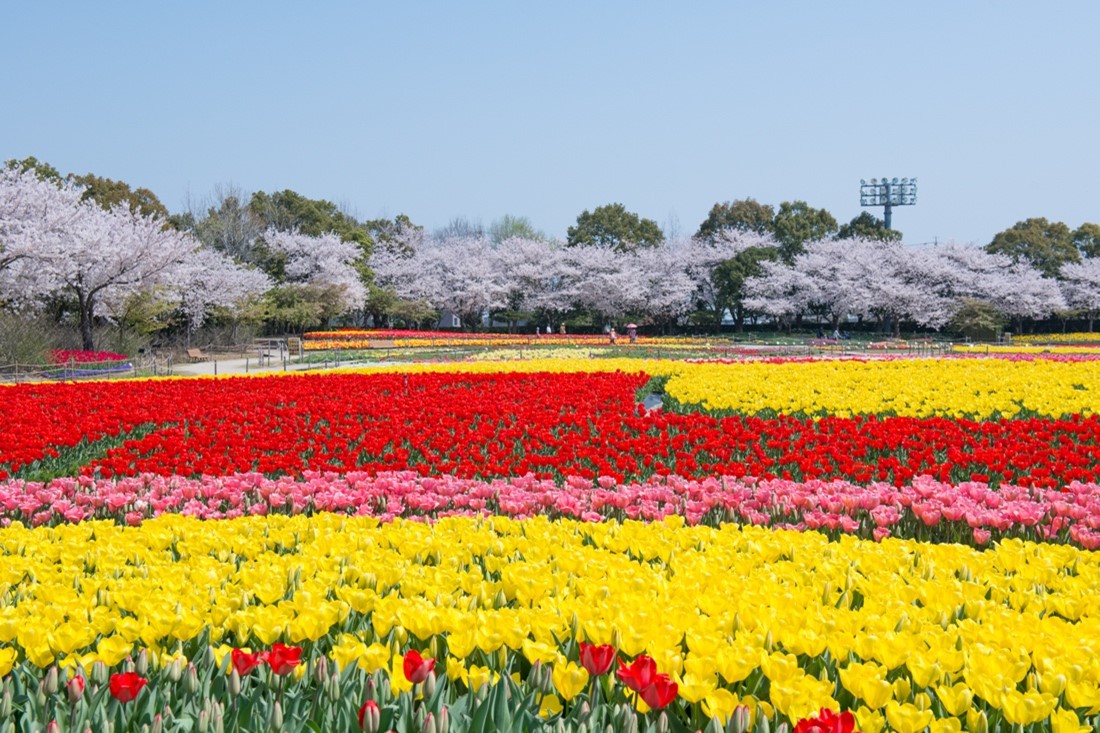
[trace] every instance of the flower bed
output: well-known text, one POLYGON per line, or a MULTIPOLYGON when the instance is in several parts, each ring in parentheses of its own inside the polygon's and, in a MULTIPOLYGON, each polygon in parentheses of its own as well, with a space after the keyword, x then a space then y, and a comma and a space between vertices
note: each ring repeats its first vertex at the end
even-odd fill
POLYGON ((1090 359, 1079 356, 904 360, 892 355, 880 360, 783 359, 722 365, 616 359, 545 360, 382 369, 367 373, 0 387, 0 717, 24 729, 77 730, 521 730, 774 731, 782 724, 803 731, 1085 731, 1100 727, 1100 669, 1097 658, 1100 521, 1100 418, 1094 410, 1098 379, 1090 359), (638 399, 664 392, 665 409, 645 410, 638 399))
MULTIPOLYGON (((750 720, 799 720, 826 710, 850 709, 863 730, 922 730, 935 718, 943 725, 1029 725, 1055 715, 1087 719, 1098 694, 1093 651, 1085 643, 1097 630, 1093 592, 1100 577, 1100 556, 1066 547, 1007 541, 987 550, 905 541, 875 542, 749 527, 688 527, 675 517, 652 523, 446 518, 432 524, 322 515, 208 522, 169 515, 130 529, 96 521, 52 528, 4 530, 5 576, 10 586, 0 637, 27 656, 13 678, 56 664, 65 672, 45 685, 45 702, 68 714, 64 682, 87 674, 93 697, 137 687, 142 710, 157 711, 165 727, 180 716, 201 714, 204 692, 241 708, 250 731, 278 713, 298 729, 318 718, 334 731, 372 697, 388 717, 446 714, 459 729, 498 730, 515 717, 560 714, 574 726, 586 719, 621 730, 636 713, 658 706, 682 727, 729 721, 743 705, 750 720), (133 678, 108 686, 98 663, 114 669, 145 650, 139 677, 154 677, 146 688, 133 678), (481 726, 473 724, 479 702, 511 693, 515 703, 484 711, 481 726), (612 656, 622 660, 615 677, 593 674, 612 656), (584 653, 580 643, 610 647, 609 654, 584 653), (263 649, 262 670, 243 656, 263 649)), ((100 709, 80 702, 74 714, 95 723, 100 709)), ((125 692, 102 715, 125 715, 125 692)))

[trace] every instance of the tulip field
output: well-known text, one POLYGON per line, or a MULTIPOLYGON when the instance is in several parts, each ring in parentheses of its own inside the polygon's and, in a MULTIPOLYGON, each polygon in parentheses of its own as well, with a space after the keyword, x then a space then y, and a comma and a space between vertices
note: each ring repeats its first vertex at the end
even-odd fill
POLYGON ((1090 353, 1050 353, 913 359, 747 359, 727 363, 605 358, 426 364, 327 373, 0 386, 0 733, 11 731, 545 731, 918 732, 1086 733, 1100 729, 1100 366, 1090 353))

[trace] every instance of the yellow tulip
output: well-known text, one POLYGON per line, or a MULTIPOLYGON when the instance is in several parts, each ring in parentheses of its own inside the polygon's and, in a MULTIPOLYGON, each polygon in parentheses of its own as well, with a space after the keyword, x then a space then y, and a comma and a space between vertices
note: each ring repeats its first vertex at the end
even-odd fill
POLYGON ((943 686, 935 686, 935 693, 946 711, 955 717, 961 715, 970 708, 974 693, 963 683, 957 683, 951 687, 943 686))
POLYGON ((18 654, 16 650, 10 647, 0 647, 0 678, 6 677, 13 667, 15 662, 18 658, 18 654))
POLYGON ((930 723, 933 717, 932 712, 927 710, 923 711, 908 703, 901 704, 895 701, 889 701, 885 707, 885 716, 891 727, 898 733, 917 733, 924 730, 930 723))
POLYGON ((929 733, 958 733, 962 730, 961 725, 961 721, 957 718, 952 717, 933 720, 930 725, 929 733))
POLYGON ((1052 733, 1093 733, 1093 728, 1089 725, 1081 723, 1077 715, 1073 710, 1063 709, 1058 709, 1050 716, 1050 720, 1052 733))
POLYGON ((554 686, 565 701, 570 701, 585 688, 589 680, 589 673, 583 667, 572 662, 554 664, 552 672, 552 678, 554 686))
POLYGON ((112 636, 101 639, 96 646, 96 657, 108 667, 113 667, 118 664, 132 654, 134 648, 132 643, 119 636, 112 636))
POLYGON ((1004 690, 1001 702, 1001 708, 1006 721, 1015 725, 1027 725, 1047 718, 1053 710, 1057 703, 1056 699, 1049 695, 1033 690, 1022 693, 1015 690, 1004 690))
POLYGON ((860 707, 854 714, 857 724, 857 729, 863 733, 881 733, 885 725, 885 718, 881 712, 865 707, 860 707))

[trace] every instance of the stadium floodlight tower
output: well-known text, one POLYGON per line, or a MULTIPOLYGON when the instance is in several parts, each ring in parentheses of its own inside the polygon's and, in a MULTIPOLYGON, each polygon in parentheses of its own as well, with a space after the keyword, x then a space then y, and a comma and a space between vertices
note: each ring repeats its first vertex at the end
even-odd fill
POLYGON ((885 178, 881 179, 872 178, 869 184, 866 180, 861 179, 860 194, 861 206, 865 207, 876 206, 884 206, 884 223, 887 230, 891 229, 892 206, 911 205, 916 204, 917 178, 885 178))

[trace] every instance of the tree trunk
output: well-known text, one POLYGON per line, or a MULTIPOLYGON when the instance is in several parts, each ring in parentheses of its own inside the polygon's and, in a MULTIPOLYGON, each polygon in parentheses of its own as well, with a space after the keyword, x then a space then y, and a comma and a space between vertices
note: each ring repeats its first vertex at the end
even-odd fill
POLYGON ((95 351, 93 332, 92 313, 94 305, 93 296, 84 297, 83 295, 78 293, 78 297, 82 343, 82 349, 89 351, 95 351))

